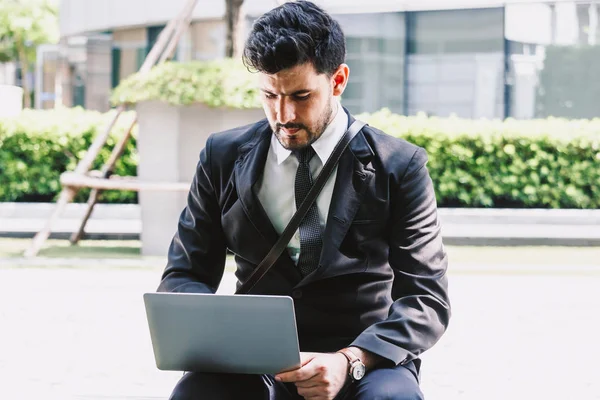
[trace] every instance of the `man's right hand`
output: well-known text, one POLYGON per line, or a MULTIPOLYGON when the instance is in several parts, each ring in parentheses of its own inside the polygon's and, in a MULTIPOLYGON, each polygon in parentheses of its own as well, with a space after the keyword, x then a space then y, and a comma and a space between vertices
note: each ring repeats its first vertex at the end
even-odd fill
POLYGON ((348 361, 344 355, 340 353, 301 353, 301 367, 295 370, 278 374, 274 377, 277 381, 295 383, 299 395, 303 396, 305 400, 333 400, 341 390, 349 377, 348 372, 349 365, 348 361))

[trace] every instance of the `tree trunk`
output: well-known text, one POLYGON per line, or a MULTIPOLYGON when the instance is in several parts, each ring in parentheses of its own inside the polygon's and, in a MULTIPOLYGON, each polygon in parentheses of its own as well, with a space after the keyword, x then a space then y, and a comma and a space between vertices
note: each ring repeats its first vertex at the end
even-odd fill
POLYGON ((242 23, 243 19, 241 8, 244 0, 225 0, 226 4, 225 21, 226 19, 226 51, 225 56, 230 58, 241 54, 240 32, 243 25, 242 23))
POLYGON ((21 68, 21 81, 24 94, 24 108, 31 108, 31 102, 30 89, 28 83, 29 65, 25 50, 22 43, 18 37, 16 47, 17 45, 18 58, 21 68))

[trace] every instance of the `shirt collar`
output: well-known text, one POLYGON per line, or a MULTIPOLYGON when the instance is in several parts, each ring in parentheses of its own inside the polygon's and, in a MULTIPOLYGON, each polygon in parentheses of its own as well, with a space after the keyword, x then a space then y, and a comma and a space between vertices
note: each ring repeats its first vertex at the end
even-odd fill
MULTIPOLYGON (((337 107, 337 112, 332 122, 327 127, 319 139, 314 142, 312 146, 316 154, 324 165, 332 153, 335 147, 347 129, 348 125, 348 117, 344 110, 339 103, 339 101, 336 101, 337 107)), ((281 165, 292 154, 291 150, 286 149, 282 146, 274 135, 272 134, 271 145, 275 153, 278 165, 281 165)))

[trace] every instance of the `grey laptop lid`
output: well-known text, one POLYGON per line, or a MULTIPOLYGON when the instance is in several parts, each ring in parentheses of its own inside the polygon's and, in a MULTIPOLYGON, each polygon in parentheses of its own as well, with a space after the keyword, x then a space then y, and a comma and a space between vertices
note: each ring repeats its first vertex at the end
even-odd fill
POLYGON ((300 359, 294 308, 292 298, 284 296, 231 295, 162 293, 145 293, 144 299, 157 368, 163 370, 239 373, 250 374, 274 374, 281 371, 294 369, 300 365, 300 359))

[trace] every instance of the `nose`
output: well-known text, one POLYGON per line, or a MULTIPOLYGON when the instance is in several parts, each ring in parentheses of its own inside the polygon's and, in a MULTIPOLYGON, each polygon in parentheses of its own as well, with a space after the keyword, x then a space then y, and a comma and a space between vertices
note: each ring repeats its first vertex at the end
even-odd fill
POLYGON ((295 120, 296 116, 295 115, 295 108, 293 103, 289 100, 288 96, 280 96, 278 100, 277 107, 277 119, 280 124, 284 125, 295 120))

